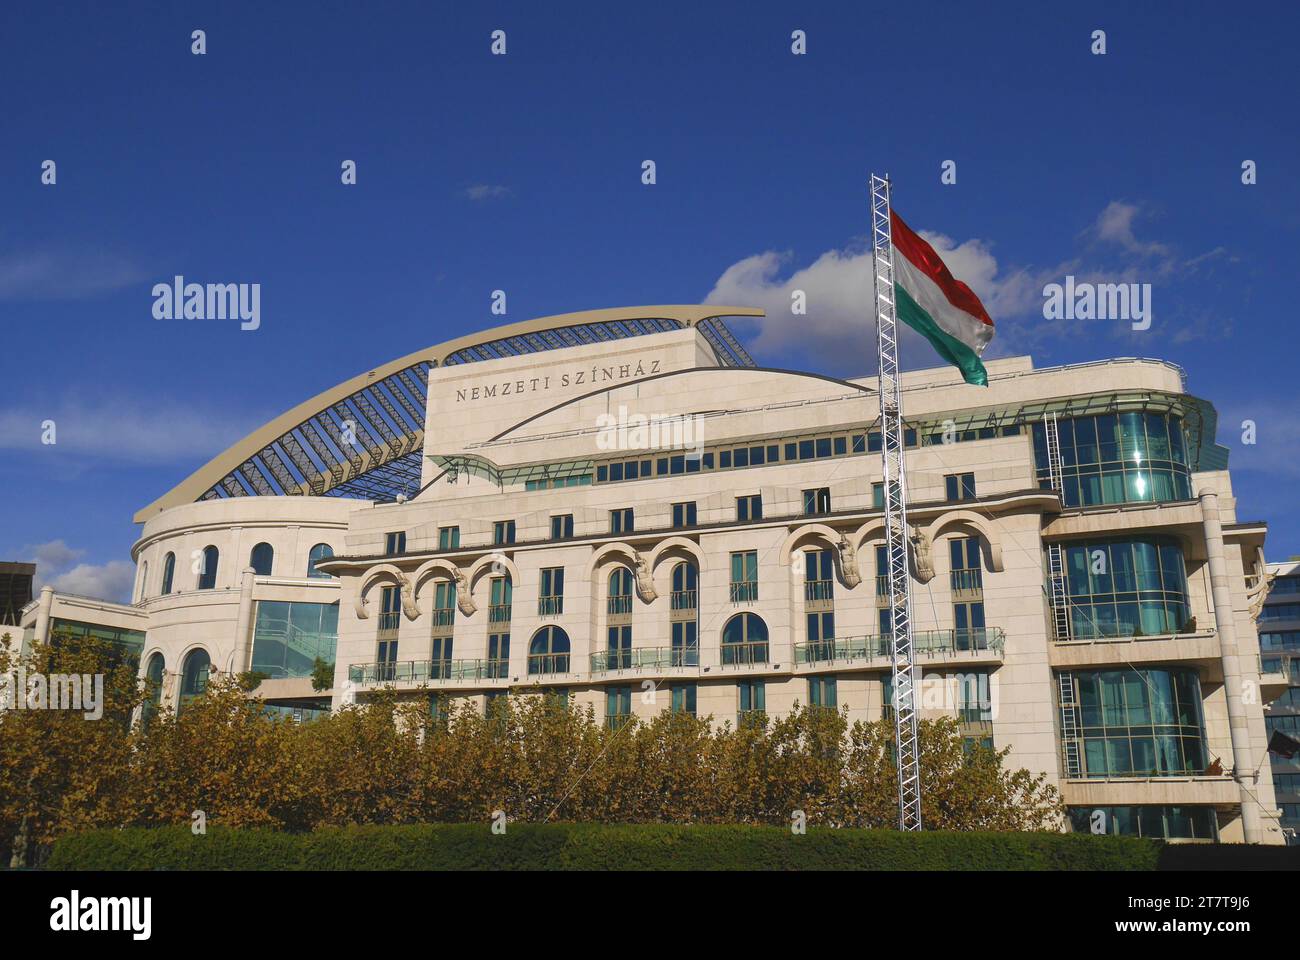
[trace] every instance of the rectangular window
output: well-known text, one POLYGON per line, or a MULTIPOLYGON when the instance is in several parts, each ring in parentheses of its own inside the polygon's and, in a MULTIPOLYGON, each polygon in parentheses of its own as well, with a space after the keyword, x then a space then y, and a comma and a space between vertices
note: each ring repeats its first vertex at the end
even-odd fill
POLYGON ((674 529, 679 529, 697 526, 697 503, 691 502, 674 503, 672 507, 672 525, 674 529))
POLYGON ((632 642, 631 625, 609 626, 607 635, 608 643, 608 660, 607 669, 616 670, 630 669, 632 662, 631 646, 632 642))
POLYGON ((516 524, 514 520, 503 520, 494 523, 493 544, 497 546, 512 545, 516 542, 516 524))
POLYGON ((386 634, 396 635, 398 630, 401 604, 400 588, 396 586, 384 586, 381 590, 381 609, 378 627, 381 635, 386 634))
POLYGON ((553 568, 545 568, 540 571, 539 616, 554 616, 563 614, 564 571, 562 566, 553 568))
POLYGON ((676 713, 687 713, 693 716, 696 714, 697 692, 697 685, 692 683, 676 684, 671 687, 671 712, 676 713))
POLYGON ((406 535, 404 531, 387 533, 385 537, 385 555, 392 556, 404 554, 406 549, 406 535))
POLYGON ((614 534, 629 533, 634 531, 634 508, 623 508, 610 511, 610 532, 614 534))
POLYGON ((677 620, 671 622, 671 666, 699 666, 699 654, 697 624, 696 620, 677 620))
POLYGON ((950 550, 950 574, 952 591, 956 594, 968 594, 982 591, 982 573, 979 541, 975 538, 955 538, 949 542, 950 550))
POLYGON ((752 602, 758 600, 758 572, 756 551, 744 551, 731 553, 731 569, 730 598, 732 602, 752 602))
POLYGON ((493 577, 490 582, 489 624, 507 623, 511 620, 512 612, 512 581, 507 577, 493 577))
POLYGON ((947 501, 954 502, 976 499, 976 492, 975 477, 974 473, 964 473, 945 476, 945 493, 947 501))
POLYGON ((762 520, 762 503, 761 494, 736 497, 736 516, 738 521, 743 522, 762 520))
POLYGON ((488 636, 488 662, 486 666, 486 672, 489 678, 501 679, 507 676, 509 667, 510 649, 510 633, 495 633, 488 636))
POLYGON ((458 526, 439 527, 439 550, 454 550, 460 548, 460 531, 458 526))
POLYGON ((631 718, 631 686, 626 686, 606 688, 606 726, 614 730, 618 729, 631 718))
POLYGON ((817 676, 809 678, 809 706, 835 709, 838 705, 837 698, 837 687, 836 676, 817 676))
POLYGON ((761 681, 741 681, 738 685, 738 707, 739 719, 742 723, 747 718, 765 713, 765 683, 761 681))
POLYGON ((830 493, 829 488, 824 487, 803 490, 803 512, 805 516, 817 515, 829 513, 831 509, 830 493))
POLYGON ((885 484, 882 482, 872 484, 872 505, 874 509, 884 509, 885 505, 885 484))
MULTIPOLYGON (((826 641, 831 641, 835 638, 834 615, 831 611, 822 613, 810 613, 806 615, 808 638, 810 644, 815 646, 826 641)), ((833 644, 826 643, 825 647, 829 650, 833 650, 833 644)))
POLYGON ((574 534, 574 524, 573 515, 570 514, 566 515, 557 515, 551 517, 551 540, 559 540, 572 538, 574 534))

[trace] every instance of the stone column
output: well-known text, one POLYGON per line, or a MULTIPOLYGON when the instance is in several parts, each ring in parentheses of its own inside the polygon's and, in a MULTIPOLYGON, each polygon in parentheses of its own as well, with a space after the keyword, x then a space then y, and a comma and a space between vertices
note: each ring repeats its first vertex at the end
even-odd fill
POLYGON ((39 595, 39 603, 34 628, 33 643, 45 643, 49 641, 49 634, 52 606, 55 589, 50 585, 46 585, 41 588, 39 595))
POLYGON ((240 584, 240 596, 231 671, 236 675, 250 669, 252 638, 251 624, 252 620, 253 602, 252 598, 255 572, 252 567, 247 567, 242 572, 240 584))
POLYGON ((1261 843, 1262 836, 1259 805, 1254 792, 1258 777, 1251 748, 1247 711, 1242 698, 1244 670, 1237 643, 1234 614, 1217 495, 1213 490, 1203 490, 1199 495, 1212 593, 1213 607, 1219 640, 1233 754, 1233 777, 1238 782, 1242 811, 1244 839, 1248 843, 1261 843))

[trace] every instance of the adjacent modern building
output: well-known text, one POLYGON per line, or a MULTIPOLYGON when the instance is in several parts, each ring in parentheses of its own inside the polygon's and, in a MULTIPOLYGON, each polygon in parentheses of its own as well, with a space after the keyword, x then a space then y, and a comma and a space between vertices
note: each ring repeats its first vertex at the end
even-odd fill
MULTIPOLYGON (((263 674, 256 696, 299 715, 358 702, 389 686, 438 710, 463 699, 485 708, 502 694, 556 694, 595 708, 613 725, 669 709, 733 724, 807 704, 847 710, 850 720, 879 720, 891 711, 888 599, 882 582, 884 527, 876 381, 757 367, 720 319, 761 312, 718 306, 654 306, 572 314, 513 324, 403 357, 312 398, 245 438, 140 512, 135 603, 120 608, 122 628, 143 632, 140 666, 177 705, 201 693, 210 669, 263 674), (322 688, 320 664, 334 664, 333 685, 322 688)), ((969 743, 1011 749, 1009 763, 1046 774, 1062 791, 1072 828, 1193 840, 1284 842, 1266 748, 1265 703, 1289 695, 1287 677, 1261 658, 1253 616, 1262 579, 1265 523, 1239 519, 1213 405, 1191 394, 1178 367, 1158 360, 1125 359, 1040 369, 1023 356, 988 362, 989 387, 970 387, 945 368, 904 375, 913 605, 923 716, 954 716, 969 743)), ((24 625, 78 619, 63 598, 44 595, 24 613, 24 625)))
MULTIPOLYGON (((1266 577, 1257 592, 1256 611, 1258 615, 1259 644, 1265 671, 1270 674, 1281 674, 1289 680, 1285 691, 1266 706, 1265 721, 1268 732, 1280 731, 1293 739, 1300 740, 1300 557, 1292 557, 1289 561, 1268 564, 1266 577)), ((1281 822, 1290 844, 1300 842, 1300 755, 1288 759, 1275 754, 1271 757, 1274 792, 1281 812, 1281 822)))

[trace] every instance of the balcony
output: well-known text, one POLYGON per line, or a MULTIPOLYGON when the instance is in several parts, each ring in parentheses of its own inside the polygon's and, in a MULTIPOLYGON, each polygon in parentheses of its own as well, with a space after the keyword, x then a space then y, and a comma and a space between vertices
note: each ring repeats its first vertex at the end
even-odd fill
POLYGON ((570 653, 560 653, 556 654, 532 654, 528 656, 528 676, 540 676, 562 674, 568 674, 570 670, 571 657, 570 653))
POLYGON ((875 577, 876 587, 876 596, 879 598, 889 598, 889 592, 888 575, 879 575, 875 577))
POLYGON ((753 642, 723 643, 720 648, 720 661, 722 666, 744 666, 758 664, 767 664, 769 660, 769 643, 765 641, 751 641, 753 642))
POLYGON ((543 596, 538 599, 538 617, 555 617, 563 614, 563 595, 558 596, 543 596))
POLYGON ((378 618, 378 639, 393 639, 397 638, 400 619, 400 611, 389 612, 381 613, 378 618))
POLYGON ((489 623, 509 623, 511 619, 511 604, 507 603, 498 603, 489 606, 489 623))
POLYGON ((607 601, 607 614, 610 616, 630 616, 632 611, 632 598, 630 594, 610 596, 607 601))
POLYGON ((964 600, 979 599, 982 595, 982 569, 959 569, 950 571, 950 586, 955 600, 964 600))
POLYGON ((833 601, 833 580, 812 580, 805 582, 804 597, 807 604, 829 606, 833 601))
POLYGON ((451 627, 454 623, 454 618, 455 612, 454 608, 438 608, 431 611, 432 626, 437 627, 451 627))
POLYGON ((694 614, 697 609, 697 590, 692 590, 672 591, 670 598, 670 611, 694 614))
POLYGON ((751 603, 758 600, 758 581, 734 581, 730 583, 729 595, 731 603, 751 603))
MULTIPOLYGON (((912 637, 915 656, 944 659, 961 654, 970 654, 972 659, 982 659, 978 655, 986 652, 1000 659, 1005 646, 1005 634, 1001 628, 982 628, 915 632, 912 637)), ((893 635, 876 635, 806 641, 795 644, 795 664, 809 666, 879 659, 889 660, 892 656, 893 635)))
POLYGON ((616 672, 649 672, 674 668, 698 668, 700 664, 698 646, 686 647, 658 647, 600 651, 590 655, 590 673, 594 675, 616 672))
POLYGON ((440 659, 434 660, 381 662, 349 665, 348 680, 360 686, 372 686, 382 684, 436 684, 469 683, 507 678, 509 666, 507 660, 481 659, 459 660, 440 659))

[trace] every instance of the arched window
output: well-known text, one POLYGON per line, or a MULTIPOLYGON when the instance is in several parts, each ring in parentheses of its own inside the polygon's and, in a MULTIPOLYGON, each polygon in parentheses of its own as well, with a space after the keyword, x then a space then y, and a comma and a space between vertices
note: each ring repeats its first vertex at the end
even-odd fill
POLYGON ((172 551, 165 554, 161 587, 161 595, 169 595, 172 591, 175 567, 175 555, 172 551))
POLYGON ((219 557, 219 551, 215 546, 209 545, 203 549, 198 581, 198 589, 215 589, 217 572, 219 557))
POLYGON ((205 692, 211 665, 210 657, 204 649, 198 648, 189 653, 185 658, 182 673, 178 712, 191 701, 205 692))
POLYGON ((270 576, 272 569, 274 552, 272 546, 265 542, 261 542, 254 546, 251 552, 249 565, 253 568, 255 574, 261 576, 270 576))
POLYGON ((721 652, 723 665, 734 664, 766 663, 768 659, 768 632, 765 622, 758 615, 750 613, 742 613, 734 616, 726 623, 723 630, 721 652))
POLYGON ((568 635, 562 628, 555 626, 547 626, 539 630, 532 638, 529 649, 528 674, 534 675, 569 672, 570 650, 570 641, 568 635))
POLYGON ((144 705, 143 719, 146 723, 160 710, 165 663, 163 654, 156 652, 148 660, 146 671, 146 678, 149 682, 149 698, 144 705))
POLYGON ((632 573, 627 567, 619 566, 611 572, 608 583, 609 591, 607 612, 612 615, 625 614, 630 614, 632 609, 632 589, 633 577, 632 573))
POLYGON ((695 564, 688 562, 680 562, 673 568, 672 577, 671 610, 695 610, 698 606, 698 570, 695 564))
POLYGON ((328 543, 320 543, 313 546, 309 554, 308 578, 332 578, 331 574, 316 569, 317 564, 334 556, 333 548, 328 543))

